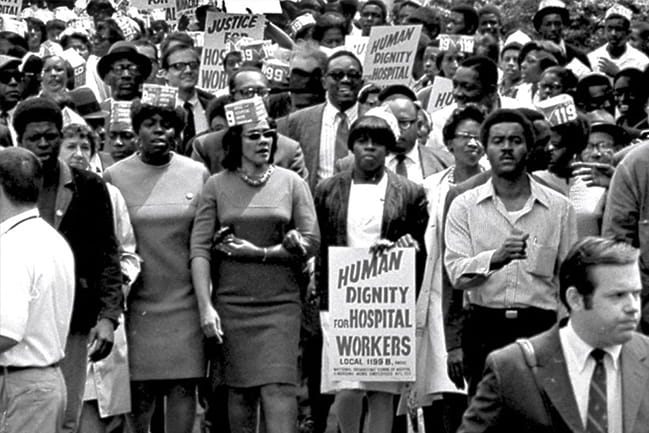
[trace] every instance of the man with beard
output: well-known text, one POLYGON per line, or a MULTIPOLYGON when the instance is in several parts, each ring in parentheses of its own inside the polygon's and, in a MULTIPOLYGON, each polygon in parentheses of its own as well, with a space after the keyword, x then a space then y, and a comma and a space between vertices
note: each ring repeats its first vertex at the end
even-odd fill
POLYGON ((465 371, 469 381, 469 394, 473 395, 481 377, 487 353, 523 337, 528 337, 550 328, 557 320, 558 271, 559 265, 576 239, 576 220, 575 213, 567 198, 538 182, 528 175, 526 167, 527 158, 534 141, 533 124, 516 110, 500 109, 489 115, 481 127, 480 136, 492 169, 492 176, 490 180, 458 196, 451 204, 446 221, 445 238, 445 264, 449 279, 455 289, 467 291, 469 307, 462 335, 465 371))
POLYGON ((570 24, 569 12, 564 2, 560 0, 544 0, 540 2, 539 7, 533 18, 533 23, 536 30, 543 40, 547 40, 556 43, 562 50, 568 63, 575 58, 586 66, 590 68, 591 66, 590 62, 585 54, 574 46, 565 42, 563 35, 564 28, 570 24))
POLYGON ((112 45, 105 56, 102 57, 97 64, 97 71, 102 80, 111 88, 111 97, 102 102, 102 108, 110 112, 110 107, 111 99, 119 101, 130 101, 141 96, 141 88, 144 81, 150 74, 152 66, 149 58, 139 53, 133 43, 126 41, 119 41, 112 45))
POLYGON ((5 55, 0 55, 0 135, 6 138, 0 145, 17 145, 16 134, 12 124, 15 110, 17 104, 21 98, 22 90, 23 74, 18 70, 22 60, 17 58, 5 55), (9 133, 11 143, 7 142, 8 138, 9 133))
POLYGON ((630 30, 632 11, 620 5, 616 4, 607 10, 605 16, 605 32, 607 43, 588 54, 588 58, 592 67, 593 71, 604 73, 610 78, 614 77, 622 68, 633 67, 643 71, 649 63, 649 58, 640 51, 632 47, 628 42, 631 31, 630 30))

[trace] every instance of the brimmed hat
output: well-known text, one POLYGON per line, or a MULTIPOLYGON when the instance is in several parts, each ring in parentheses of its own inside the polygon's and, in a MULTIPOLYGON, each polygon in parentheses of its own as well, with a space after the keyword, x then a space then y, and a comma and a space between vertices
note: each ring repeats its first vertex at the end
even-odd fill
POLYGON ((619 4, 615 4, 606 11, 605 15, 604 20, 606 20, 613 16, 621 17, 625 19, 630 22, 632 19, 633 12, 629 9, 619 4))
POLYGON ((99 119, 106 118, 109 114, 107 110, 102 110, 97 100, 93 91, 87 87, 79 87, 69 92, 69 95, 74 103, 77 111, 84 119, 99 119))
POLYGON ((128 59, 137 65, 144 79, 150 75, 152 68, 151 60, 147 57, 139 53, 133 43, 126 41, 118 41, 111 46, 107 54, 100 59, 97 65, 97 70, 102 81, 109 71, 114 62, 120 59, 128 59))
POLYGON ((590 124, 590 132, 603 132, 612 135, 615 145, 626 145, 630 140, 630 136, 624 128, 616 124, 612 115, 604 110, 595 110, 586 114, 590 124))
POLYGON ((542 20, 545 15, 550 14, 559 14, 565 26, 570 23, 569 14, 568 10, 564 2, 560 0, 542 0, 539 4, 537 11, 533 17, 534 28, 538 31, 542 20))
POLYGON ((15 57, 2 54, 0 54, 0 69, 3 69, 9 66, 15 66, 17 69, 21 64, 22 63, 21 59, 15 57))

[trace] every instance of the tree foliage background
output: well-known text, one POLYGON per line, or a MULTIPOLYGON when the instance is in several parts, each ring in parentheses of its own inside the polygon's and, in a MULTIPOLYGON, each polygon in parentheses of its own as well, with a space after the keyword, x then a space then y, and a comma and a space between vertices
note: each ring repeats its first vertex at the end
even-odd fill
MULTIPOLYGON (((634 21, 642 21, 649 22, 649 0, 564 0, 570 12, 571 22, 570 28, 565 31, 565 38, 577 46, 589 51, 605 43, 603 31, 603 18, 607 9, 617 3, 627 7, 634 12, 634 21)), ((494 0, 490 1, 476 0, 430 0, 431 6, 440 8, 447 11, 453 6, 460 4, 469 4, 477 9, 486 4, 492 4, 500 8, 503 14, 504 30, 506 34, 516 29, 520 29, 533 36, 535 32, 532 22, 532 18, 538 7, 540 0, 494 0)))

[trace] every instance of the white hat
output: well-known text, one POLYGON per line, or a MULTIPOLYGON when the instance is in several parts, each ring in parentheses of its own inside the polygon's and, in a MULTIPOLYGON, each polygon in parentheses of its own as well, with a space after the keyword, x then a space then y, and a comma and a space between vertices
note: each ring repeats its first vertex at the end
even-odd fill
POLYGON ((508 45, 515 44, 519 44, 522 46, 531 41, 531 37, 521 30, 517 30, 508 36, 503 45, 503 47, 507 47, 508 45))
POLYGON ((612 16, 620 16, 624 18, 630 22, 632 18, 632 14, 633 14, 631 10, 619 4, 615 4, 606 11, 604 19, 606 20, 612 16))
POLYGON ((374 107, 367 111, 363 116, 373 116, 378 117, 386 121, 386 122, 394 134, 397 141, 401 134, 397 118, 395 116, 389 107, 385 105, 381 105, 383 106, 374 107))

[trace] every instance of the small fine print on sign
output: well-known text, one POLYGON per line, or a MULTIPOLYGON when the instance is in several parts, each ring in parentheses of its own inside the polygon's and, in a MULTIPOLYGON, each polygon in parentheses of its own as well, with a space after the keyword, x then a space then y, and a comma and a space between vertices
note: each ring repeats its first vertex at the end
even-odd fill
POLYGON ((567 94, 561 94, 536 103, 535 105, 538 110, 542 112, 551 126, 557 126, 577 119, 577 110, 573 98, 567 94))
POLYGON ((415 252, 413 248, 392 249, 382 254, 373 255, 365 248, 329 247, 329 309, 331 329, 329 343, 328 375, 335 380, 342 380, 384 382, 415 381, 415 252))

